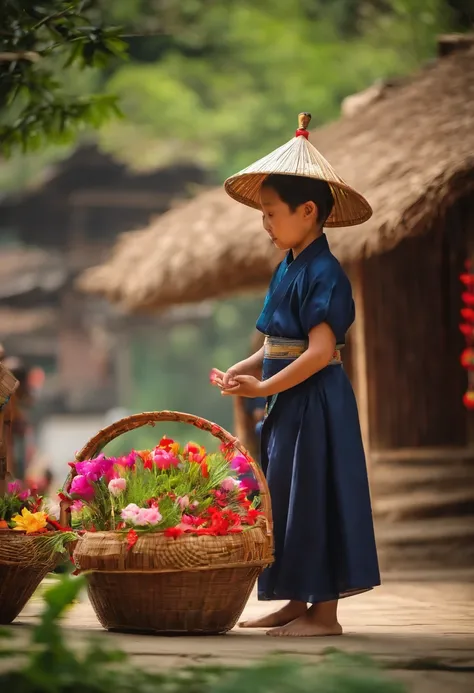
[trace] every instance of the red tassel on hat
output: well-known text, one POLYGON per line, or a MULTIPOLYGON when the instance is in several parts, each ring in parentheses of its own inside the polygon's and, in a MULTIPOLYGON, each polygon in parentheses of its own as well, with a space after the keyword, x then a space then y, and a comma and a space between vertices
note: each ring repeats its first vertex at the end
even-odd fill
POLYGON ((302 136, 309 140, 309 132, 307 129, 312 118, 311 114, 307 112, 303 112, 298 115, 298 123, 299 127, 296 131, 295 136, 296 137, 302 136))

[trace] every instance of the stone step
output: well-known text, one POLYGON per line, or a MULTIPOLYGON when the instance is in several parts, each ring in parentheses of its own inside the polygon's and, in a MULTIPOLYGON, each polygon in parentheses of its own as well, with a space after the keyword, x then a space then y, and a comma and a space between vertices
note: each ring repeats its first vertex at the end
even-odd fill
POLYGON ((441 569, 460 570, 474 570, 474 518, 468 517, 463 519, 444 518, 408 522, 390 523, 386 521, 380 521, 375 524, 379 559, 382 571, 436 571, 441 569))
POLYGON ((445 462, 444 464, 435 465, 429 468, 418 464, 397 466, 393 464, 383 464, 371 470, 370 481, 374 496, 383 496, 398 492, 403 492, 421 489, 433 489, 452 490, 468 486, 474 488, 474 461, 472 464, 462 463, 450 464, 445 462))
POLYGON ((406 519, 448 517, 458 518, 471 515, 471 521, 474 526, 474 486, 463 485, 455 491, 441 487, 437 489, 425 489, 394 494, 384 496, 372 490, 373 500, 374 516, 385 520, 396 521, 401 521, 406 519))

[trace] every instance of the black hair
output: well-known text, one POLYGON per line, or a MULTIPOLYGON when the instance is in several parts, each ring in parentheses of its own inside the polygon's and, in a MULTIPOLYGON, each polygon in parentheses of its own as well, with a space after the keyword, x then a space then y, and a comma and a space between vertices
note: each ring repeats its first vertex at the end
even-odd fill
POLYGON ((318 214, 318 222, 320 226, 324 226, 334 207, 334 198, 328 183, 322 180, 299 176, 278 174, 271 174, 262 182, 262 187, 271 188, 276 192, 282 201, 288 205, 293 213, 301 205, 311 200, 317 206, 318 214))

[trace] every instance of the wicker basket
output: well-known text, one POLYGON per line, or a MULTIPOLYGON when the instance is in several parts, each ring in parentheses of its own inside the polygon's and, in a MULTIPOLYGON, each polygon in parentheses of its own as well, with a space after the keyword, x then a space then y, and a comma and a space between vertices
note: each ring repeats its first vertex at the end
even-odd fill
MULTIPOLYGON (((184 535, 175 539, 169 539, 160 532, 141 535, 132 550, 128 552, 122 532, 87 532, 80 539, 74 553, 75 564, 87 573, 89 597, 100 623, 109 630, 150 632, 154 633, 221 634, 233 628, 242 612, 260 572, 273 561, 272 523, 269 493, 263 473, 239 441, 218 426, 193 415, 164 411, 138 414, 123 419, 99 432, 76 456, 78 461, 94 458, 107 443, 126 432, 148 424, 153 426, 158 422, 184 422, 208 432, 225 443, 230 443, 249 460, 259 484, 264 519, 243 533, 225 536, 206 536, 184 535)), ((67 510, 63 507, 62 524, 68 523, 67 510)), ((65 484, 68 490, 74 474, 72 470, 65 484)))
POLYGON ((12 373, 0 362, 0 410, 8 402, 12 394, 14 393, 18 386, 18 381, 12 373))
POLYGON ((9 417, 6 417, 6 413, 11 407, 10 399, 18 387, 19 383, 12 373, 0 362, 0 496, 6 492, 7 462, 7 452, 5 440, 5 434, 6 422, 9 417))
POLYGON ((50 551, 37 537, 31 536, 12 530, 0 530, 0 624, 5 625, 10 623, 17 617, 47 574, 55 568, 58 562, 58 554, 50 551))

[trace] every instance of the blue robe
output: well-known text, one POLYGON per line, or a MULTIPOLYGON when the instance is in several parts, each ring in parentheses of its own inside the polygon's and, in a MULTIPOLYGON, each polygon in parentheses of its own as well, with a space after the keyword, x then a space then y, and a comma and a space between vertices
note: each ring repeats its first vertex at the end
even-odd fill
MULTIPOLYGON (((262 464, 269 486, 273 508, 275 551, 275 563, 264 571, 259 581, 259 600, 296 600, 311 603, 333 600, 370 589, 380 583, 367 473, 356 402, 350 382, 341 364, 327 366, 302 383, 272 398, 262 430, 262 464)), ((270 336, 304 341, 312 328, 324 322, 331 327, 338 345, 344 345, 346 333, 354 320, 355 312, 350 282, 337 260, 330 252, 326 237, 322 235, 293 260, 291 251, 275 271, 263 309, 257 323, 257 329, 270 336)), ((263 378, 268 378, 288 365, 289 361, 282 359, 264 359, 263 378)))

